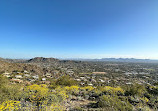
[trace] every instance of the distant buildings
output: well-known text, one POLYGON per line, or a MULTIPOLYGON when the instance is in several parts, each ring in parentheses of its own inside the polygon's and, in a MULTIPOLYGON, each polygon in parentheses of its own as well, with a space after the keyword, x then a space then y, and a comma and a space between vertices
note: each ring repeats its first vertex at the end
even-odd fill
POLYGON ((24 78, 21 76, 23 75, 15 75, 15 78, 20 79, 24 78))
POLYGON ((32 76, 32 77, 37 80, 38 78, 39 80, 39 76, 37 75, 36 75, 32 76))
POLYGON ((2 74, 7 77, 11 77, 11 73, 9 73, 6 72, 2 74))

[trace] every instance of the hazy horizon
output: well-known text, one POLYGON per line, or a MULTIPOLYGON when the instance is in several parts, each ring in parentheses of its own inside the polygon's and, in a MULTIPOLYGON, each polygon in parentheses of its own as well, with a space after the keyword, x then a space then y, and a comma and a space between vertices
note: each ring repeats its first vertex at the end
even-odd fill
POLYGON ((104 59, 134 59, 147 60, 158 60, 158 59, 142 58, 138 58, 128 57, 108 57, 96 58, 98 57, 94 58, 88 58, 84 57, 86 58, 82 57, 84 58, 79 57, 73 58, 75 57, 64 57, 66 58, 62 57, 58 57, 46 56, 48 57, 40 56, 35 56, 33 57, 25 57, 21 58, 13 57, 0 57, 0 58, 7 59, 22 59, 27 60, 39 57, 46 58, 55 58, 61 60, 90 60, 101 59, 99 60, 104 59))
POLYGON ((0 41, 1 39, 0 48, 0 57, 7 58, 24 58, 43 57, 66 58, 83 58, 96 59, 103 58, 127 58, 150 59, 158 59, 158 50, 157 52, 158 45, 157 40, 158 42, 158 0, 114 0, 80 0, 76 1, 72 0, 56 0, 52 1, 48 0, 42 1, 44 0, 14 0, 10 1, 6 0, 2 0, 0 3, 0 41))

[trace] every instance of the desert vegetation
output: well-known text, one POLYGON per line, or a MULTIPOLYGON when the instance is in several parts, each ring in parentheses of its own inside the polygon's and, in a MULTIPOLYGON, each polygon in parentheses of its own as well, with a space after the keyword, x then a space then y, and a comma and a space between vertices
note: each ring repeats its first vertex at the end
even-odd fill
POLYGON ((15 111, 24 110, 29 111, 33 110, 42 111, 46 111, 79 110, 93 110, 120 111, 131 111, 135 110, 148 111, 157 110, 158 106, 157 101, 158 103, 158 88, 157 84, 153 85, 141 85, 137 84, 129 85, 124 85, 115 87, 109 86, 100 86, 96 87, 90 86, 81 86, 69 76, 65 76, 61 77, 55 81, 51 81, 53 82, 49 84, 51 85, 41 84, 34 84, 28 85, 18 84, 13 84, 9 82, 9 79, 1 75, 0 78, 0 110, 5 111, 15 111))
POLYGON ((30 60, 4 60, 0 61, 0 111, 65 111, 63 110, 74 111, 92 110, 103 111, 156 111, 158 107, 158 90, 157 73, 158 71, 157 64, 153 63, 145 63, 109 62, 79 61, 61 60, 48 58, 35 58, 30 60))

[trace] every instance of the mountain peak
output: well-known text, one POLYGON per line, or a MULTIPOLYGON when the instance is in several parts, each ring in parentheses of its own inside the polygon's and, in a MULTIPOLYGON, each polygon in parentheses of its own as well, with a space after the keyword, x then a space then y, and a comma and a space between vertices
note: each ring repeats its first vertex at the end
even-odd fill
POLYGON ((54 62, 59 61, 59 59, 53 58, 48 58, 40 57, 37 57, 33 58, 27 61, 30 62, 54 62))

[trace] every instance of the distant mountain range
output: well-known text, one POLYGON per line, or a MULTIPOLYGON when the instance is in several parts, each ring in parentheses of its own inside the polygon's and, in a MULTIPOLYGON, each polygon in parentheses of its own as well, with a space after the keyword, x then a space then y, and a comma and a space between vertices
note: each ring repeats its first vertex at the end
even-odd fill
POLYGON ((0 72, 4 72, 7 71, 9 72, 17 70, 20 71, 26 70, 33 73, 34 74, 43 74, 47 72, 43 66, 45 66, 47 64, 54 66, 72 66, 76 65, 76 67, 81 66, 87 62, 85 61, 90 62, 90 61, 99 62, 120 62, 137 63, 158 63, 158 60, 144 59, 127 58, 110 58, 94 59, 62 59, 50 58, 38 57, 34 57, 36 58, 28 59, 6 59, 0 58, 0 72))
POLYGON ((66 60, 61 60, 54 58, 48 58, 40 57, 37 57, 33 58, 29 60, 26 61, 31 62, 33 62, 38 63, 36 62, 41 62, 46 63, 44 62, 48 63, 59 62, 65 62, 63 61, 70 62, 70 60, 74 62, 75 61, 97 61, 95 62, 100 61, 115 62, 126 62, 141 63, 158 63, 158 60, 145 59, 141 59, 129 58, 109 58, 95 59, 67 59, 67 61, 66 60))
POLYGON ((101 59, 71 59, 73 60, 86 61, 101 61, 114 62, 127 62, 140 63, 158 63, 158 60, 146 59, 142 59, 128 58, 103 58, 101 59))
POLYGON ((16 63, 14 62, 19 63, 48 63, 63 62, 70 62, 85 61, 92 61, 105 62, 103 61, 112 62, 125 62, 140 63, 158 63, 158 60, 148 59, 144 59, 128 58, 110 58, 94 59, 90 59, 74 58, 64 59, 50 58, 38 57, 34 57, 36 58, 29 59, 25 60, 27 59, 6 59, 0 58, 1 61, 7 61, 5 62, 16 63))

